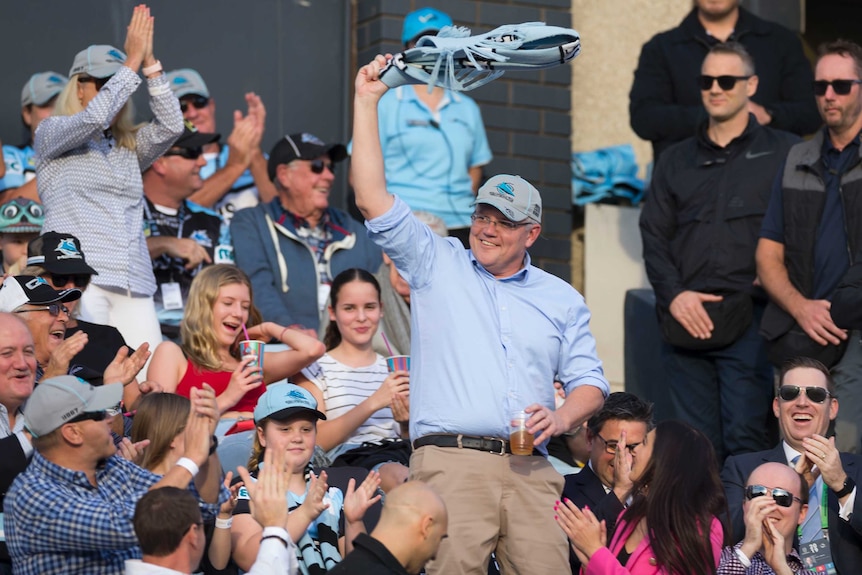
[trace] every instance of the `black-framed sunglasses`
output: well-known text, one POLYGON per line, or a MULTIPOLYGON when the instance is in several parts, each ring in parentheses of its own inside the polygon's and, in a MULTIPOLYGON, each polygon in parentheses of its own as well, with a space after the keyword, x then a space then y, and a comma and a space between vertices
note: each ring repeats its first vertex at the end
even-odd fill
POLYGON ((835 397, 826 389, 821 387, 813 386, 804 387, 789 385, 781 385, 778 390, 778 397, 784 401, 791 401, 796 399, 803 389, 806 395, 810 401, 820 404, 824 403, 828 397, 835 397))
POLYGON ((58 304, 50 304, 45 306, 36 308, 28 309, 15 310, 14 314, 15 313, 21 313, 39 311, 48 311, 52 317, 58 317, 61 312, 66 314, 68 316, 69 312, 68 308, 64 305, 58 304))
POLYGON ((193 96, 185 97, 180 101, 180 105, 181 111, 184 115, 186 113, 190 105, 199 110, 205 108, 209 102, 209 98, 199 95, 195 95, 193 96))
POLYGON ((102 89, 105 84, 109 81, 112 76, 110 76, 103 78, 96 78, 91 76, 85 75, 81 75, 78 79, 78 83, 93 83, 98 91, 102 89))
POLYGON ((854 84, 862 84, 862 80, 852 79, 838 79, 833 81, 819 80, 813 82, 813 88, 816 96, 824 96, 829 86, 831 86, 836 95, 848 95, 851 91, 854 84))
POLYGON ((723 75, 719 76, 701 75, 698 80, 701 91, 707 91, 711 89, 715 81, 717 81, 720 89, 726 91, 732 90, 738 81, 748 80, 751 76, 741 76, 723 75))
POLYGON ((503 229, 509 231, 513 231, 519 228, 530 224, 532 222, 513 222, 506 220, 500 220, 479 214, 475 213, 471 215, 471 221, 473 224, 484 228, 494 224, 497 229, 503 229))
POLYGON ((766 496, 770 494, 775 502, 780 506, 785 507, 790 507, 795 500, 801 504, 802 500, 784 489, 778 488, 771 488, 761 485, 750 485, 745 488, 745 499, 751 500, 757 497, 766 496))
POLYGON ((182 157, 186 159, 193 160, 197 160, 204 153, 202 147, 194 147, 192 148, 173 148, 164 153, 164 156, 177 156, 182 157))
POLYGON ((67 423, 75 423, 85 421, 103 421, 108 418, 109 414, 107 410, 100 410, 98 411, 88 412, 84 412, 71 419, 67 423))
MULTIPOLYGON (((604 439, 601 435, 597 433, 596 436, 599 439, 604 443, 605 447, 605 452, 609 454, 614 455, 618 447, 619 443, 617 440, 613 440, 609 441, 604 439)), ((632 443, 633 444, 628 444, 624 447, 631 453, 633 453, 635 449, 643 443, 643 441, 632 443)))
POLYGON ((87 287, 90 281, 90 276, 85 274, 51 274, 50 277, 52 285, 62 288, 72 282, 76 288, 83 289, 87 287))
POLYGON ((319 175, 323 173, 324 169, 328 169, 333 175, 335 172, 334 164, 319 159, 310 161, 310 168, 313 174, 319 175))

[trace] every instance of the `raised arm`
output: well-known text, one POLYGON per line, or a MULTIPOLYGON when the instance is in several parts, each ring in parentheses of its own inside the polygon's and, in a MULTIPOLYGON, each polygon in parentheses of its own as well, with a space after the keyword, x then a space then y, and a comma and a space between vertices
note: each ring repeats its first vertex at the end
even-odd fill
POLYGON ((249 329, 249 337, 257 337, 266 340, 274 339, 288 346, 290 349, 277 352, 265 352, 264 369, 264 382, 267 384, 293 376, 318 359, 325 353, 325 346, 315 337, 308 335, 300 330, 282 326, 271 322, 266 322, 249 329))
POLYGON ((366 219, 372 219, 385 213, 392 206, 393 198, 387 193, 382 150, 380 144, 378 122, 378 101, 388 88, 379 79, 380 70, 386 65, 386 58, 378 54, 374 60, 360 69, 355 80, 353 148, 351 166, 351 174, 357 206, 366 219))

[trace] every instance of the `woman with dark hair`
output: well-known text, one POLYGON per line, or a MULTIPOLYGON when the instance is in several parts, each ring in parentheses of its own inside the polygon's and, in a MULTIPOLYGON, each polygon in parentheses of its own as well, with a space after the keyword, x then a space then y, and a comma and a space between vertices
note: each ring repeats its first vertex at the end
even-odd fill
POLYGON ((318 424, 318 444, 334 462, 360 466, 381 472, 381 489, 386 491, 407 480, 410 450, 407 442, 409 413, 408 401, 409 373, 404 371, 389 372, 385 359, 373 349, 372 342, 383 313, 380 301, 380 287, 373 275, 363 269, 351 268, 338 274, 331 285, 329 310, 330 320, 324 339, 328 352, 294 379, 296 383, 308 390, 314 397, 327 419, 318 424))
MULTIPOLYGON (((727 505, 719 475, 718 464, 711 442, 699 431, 680 421, 664 421, 649 433, 643 443, 626 455, 631 462, 632 502, 621 514, 609 546, 604 522, 600 523, 588 508, 580 510, 568 499, 555 507, 557 521, 570 540, 586 575, 614 574, 711 575, 715 573, 723 546, 727 544, 728 533, 719 518, 727 515, 727 505)), ((619 445, 626 445, 622 437, 619 445)))

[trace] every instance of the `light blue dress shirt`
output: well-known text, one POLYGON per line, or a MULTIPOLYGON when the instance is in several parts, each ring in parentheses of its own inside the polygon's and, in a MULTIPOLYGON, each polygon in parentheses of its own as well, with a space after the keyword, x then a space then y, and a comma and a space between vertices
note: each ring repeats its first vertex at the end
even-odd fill
POLYGON ((396 196, 394 206, 386 213, 366 223, 371 239, 382 247, 411 286, 411 439, 434 433, 462 434, 509 438, 509 414, 535 403, 555 409, 553 380, 561 380, 567 393, 584 384, 599 388, 606 397, 609 390, 589 327, 590 314, 581 295, 566 282, 533 266, 527 254, 524 268, 509 278, 496 279, 456 239, 439 237, 412 215, 408 206, 396 196))

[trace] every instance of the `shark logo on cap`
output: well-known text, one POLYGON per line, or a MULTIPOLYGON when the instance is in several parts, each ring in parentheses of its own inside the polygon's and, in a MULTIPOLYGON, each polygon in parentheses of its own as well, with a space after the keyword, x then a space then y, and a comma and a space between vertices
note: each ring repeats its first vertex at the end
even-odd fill
POLYGON ((296 390, 289 390, 285 395, 286 398, 292 398, 300 401, 306 404, 306 397, 300 392, 296 390))
POLYGON ((307 133, 302 133, 301 138, 302 143, 309 143, 320 146, 325 146, 325 143, 315 136, 311 134, 307 133))
POLYGON ((495 187, 500 192, 507 195, 514 197, 514 186, 507 182, 502 182, 495 187))
POLYGON ((62 254, 58 259, 77 258, 83 258, 71 238, 60 239, 58 247, 54 249, 62 254))
POLYGON ((107 55, 115 59, 113 60, 120 63, 126 62, 125 61, 125 57, 122 53, 115 49, 114 49, 107 51, 107 55))

